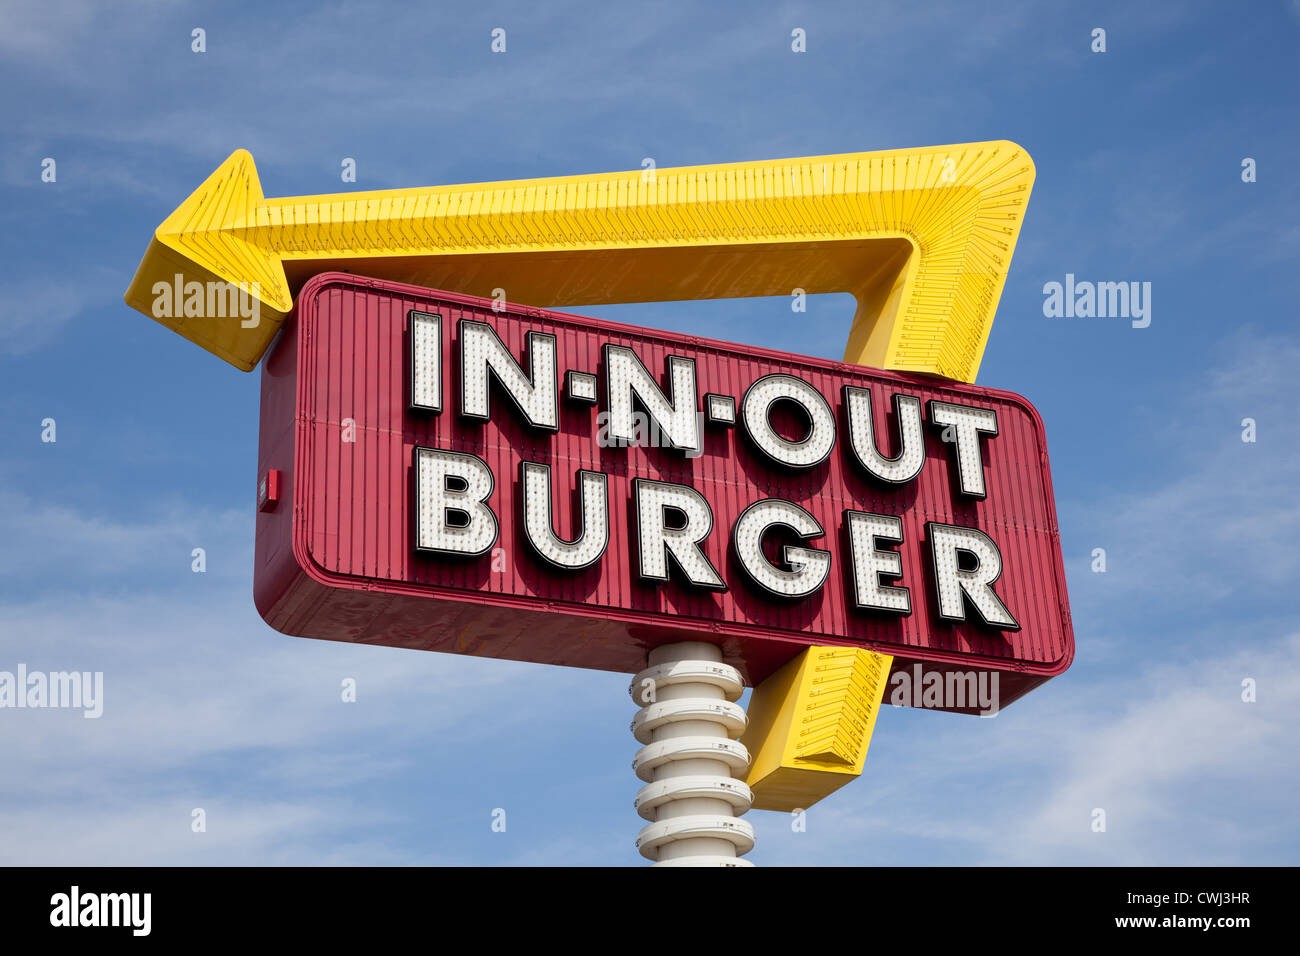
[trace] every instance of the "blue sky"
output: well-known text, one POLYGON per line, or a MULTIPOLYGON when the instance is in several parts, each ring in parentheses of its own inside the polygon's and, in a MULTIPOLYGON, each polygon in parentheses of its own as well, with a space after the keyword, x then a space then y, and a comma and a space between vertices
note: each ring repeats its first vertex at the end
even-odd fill
MULTIPOLYGON (((893 707, 882 712, 863 777, 810 810, 805 833, 780 814, 754 812, 757 864, 1297 864, 1300 709, 1300 384, 1300 188, 1297 184, 1300 3, 1021 4, 904 3, 424 5, 112 4, 62 0, 0 9, 0 252, 8 264, 0 304, 0 669, 104 670, 106 703, 99 721, 71 711, 0 710, 0 863, 639 864, 626 676, 286 638, 260 622, 250 600, 258 383, 130 310, 120 300, 153 228, 237 146, 253 152, 267 196, 516 178, 711 163, 999 139, 1018 141, 1034 156, 1038 178, 978 381, 1028 396, 1046 419, 1078 647, 1073 669, 990 721, 893 707), (1152 323, 1044 317, 1043 285, 1065 278, 1152 283, 1152 323), (340 680, 357 679, 358 702, 340 703, 340 680), (357 159, 356 185, 338 180, 343 157, 357 159), (507 53, 489 52, 492 28, 507 30, 507 53), (192 548, 207 549, 207 573, 191 573, 192 548), (190 52, 192 28, 207 30, 207 53, 190 52), (1095 547, 1107 549, 1107 573, 1089 570, 1095 547), (790 52, 793 28, 807 31, 807 53, 790 52), (1241 182, 1242 158, 1257 160, 1257 182, 1241 182), (1090 52, 1094 27, 1107 30, 1107 52, 1090 52), (41 442, 43 418, 57 420, 57 443, 41 442), (43 158, 57 160, 57 182, 40 181, 43 158), (1242 679, 1257 680, 1257 702, 1241 702, 1242 679), (207 832, 190 832, 194 807, 207 811, 207 832), (1256 419, 1257 442, 1240 440, 1245 417, 1256 419), (507 810, 506 832, 490 830, 493 809, 507 810), (1107 811, 1106 833, 1089 828, 1096 807, 1107 811)), ((853 309, 848 296, 822 296, 796 326, 785 298, 584 308, 586 313, 839 359, 853 309)))

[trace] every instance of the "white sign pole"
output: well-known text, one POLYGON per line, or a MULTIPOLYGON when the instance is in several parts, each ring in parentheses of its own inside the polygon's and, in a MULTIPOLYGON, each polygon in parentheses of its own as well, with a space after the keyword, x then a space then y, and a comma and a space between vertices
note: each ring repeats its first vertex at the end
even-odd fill
POLYGON ((640 831, 636 848, 657 866, 753 866, 739 857, 754 847, 753 826, 738 818, 752 805, 752 792, 742 780, 751 758, 739 739, 748 723, 743 708, 736 702, 744 691, 740 671, 722 662, 721 648, 705 642, 683 642, 658 647, 649 653, 647 667, 635 676, 629 690, 634 701, 643 705, 632 722, 633 733, 642 746, 634 761, 635 773, 647 784, 639 791, 634 805, 641 817, 651 822, 640 831))

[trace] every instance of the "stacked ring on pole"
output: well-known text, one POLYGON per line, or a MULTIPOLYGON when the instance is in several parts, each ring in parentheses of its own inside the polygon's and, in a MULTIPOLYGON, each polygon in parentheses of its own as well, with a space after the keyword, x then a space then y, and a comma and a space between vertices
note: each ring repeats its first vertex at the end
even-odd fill
POLYGON ((700 656, 721 657, 720 651, 712 645, 690 642, 662 647, 651 652, 650 665, 635 676, 629 691, 636 702, 644 704, 631 722, 633 734, 643 746, 634 759, 635 772, 646 784, 638 793, 634 804, 640 816, 651 822, 641 830, 636 843, 641 854, 659 866, 753 866, 739 857, 754 847, 753 826, 737 817, 750 809, 753 794, 741 778, 750 763, 747 749, 738 741, 748 722, 744 710, 736 703, 743 691, 743 681, 738 670, 717 660, 696 659, 700 656))

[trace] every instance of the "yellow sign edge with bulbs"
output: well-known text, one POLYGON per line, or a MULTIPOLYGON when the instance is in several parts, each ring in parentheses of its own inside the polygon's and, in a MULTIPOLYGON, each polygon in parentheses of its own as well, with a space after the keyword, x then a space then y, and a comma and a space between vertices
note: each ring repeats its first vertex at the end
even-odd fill
MULTIPOLYGON (((541 307, 847 292, 858 299, 845 353, 845 362, 974 382, 1034 184, 1035 166, 1024 148, 1005 140, 954 145, 691 167, 642 170, 513 181, 266 199, 250 153, 238 149, 158 227, 125 297, 126 303, 243 371, 254 369, 293 306, 293 293, 318 272, 340 270, 541 307), (211 308, 235 301, 219 287, 236 290, 256 309, 211 308)), ((861 773, 892 658, 851 647, 810 647, 753 690, 744 742, 753 756, 747 780, 759 809, 803 810, 861 773)))

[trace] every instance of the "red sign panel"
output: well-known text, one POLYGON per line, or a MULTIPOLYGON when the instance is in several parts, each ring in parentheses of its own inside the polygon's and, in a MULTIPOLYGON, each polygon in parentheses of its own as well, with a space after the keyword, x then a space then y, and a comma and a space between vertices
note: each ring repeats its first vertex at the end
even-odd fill
POLYGON ((325 274, 310 281, 263 368, 259 481, 274 483, 257 516, 255 602, 266 621, 288 634, 630 672, 660 643, 696 639, 712 642, 755 684, 810 644, 857 645, 893 655, 896 673, 999 675, 1002 706, 1069 666, 1073 643, 1042 422, 1027 401, 1009 392, 860 367, 341 274, 325 274))

